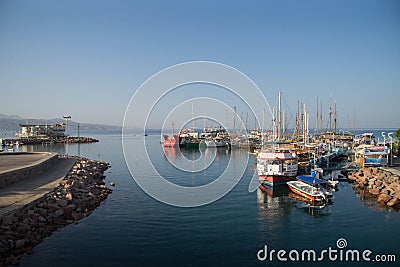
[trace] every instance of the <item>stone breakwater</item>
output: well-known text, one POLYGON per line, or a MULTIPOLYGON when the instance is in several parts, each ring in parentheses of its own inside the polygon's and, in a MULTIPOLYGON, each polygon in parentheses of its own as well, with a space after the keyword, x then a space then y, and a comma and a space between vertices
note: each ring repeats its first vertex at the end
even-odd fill
POLYGON ((0 266, 18 265, 20 260, 25 253, 29 254, 33 253, 35 245, 39 244, 45 237, 49 236, 58 229, 68 224, 74 223, 91 214, 91 212, 99 206, 102 201, 106 199, 111 192, 106 186, 104 182, 104 171, 111 167, 108 163, 76 157, 76 163, 67 175, 54 190, 40 199, 13 212, 2 218, 0 222, 0 266))
MULTIPOLYGON (((89 143, 100 142, 98 141, 100 140, 89 137, 79 137, 69 136, 68 139, 68 143, 89 143)), ((65 137, 60 138, 54 139, 54 143, 67 143, 67 138, 65 137)))
MULTIPOLYGON (((8 146, 17 142, 21 145, 46 144, 44 143, 67 143, 67 138, 65 137, 59 137, 57 138, 31 138, 9 139, 4 139, 3 138, 2 143, 4 146, 8 146)), ((69 136, 68 139, 68 143, 72 144, 73 143, 92 143, 99 142, 99 140, 94 138, 88 137, 81 137, 69 136)))
POLYGON ((361 196, 368 198, 375 199, 379 203, 387 207, 391 207, 399 212, 400 208, 400 177, 389 172, 376 168, 363 168, 356 172, 350 172, 348 175, 348 179, 354 183, 354 189, 359 191, 361 196))

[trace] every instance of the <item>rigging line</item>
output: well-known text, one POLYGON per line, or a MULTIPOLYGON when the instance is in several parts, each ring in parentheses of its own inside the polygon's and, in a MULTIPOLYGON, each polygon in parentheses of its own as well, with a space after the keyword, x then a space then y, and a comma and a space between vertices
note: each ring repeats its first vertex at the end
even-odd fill
POLYGON ((286 125, 284 125, 284 129, 287 130, 290 122, 291 122, 291 121, 293 117, 293 110, 291 110, 289 105, 288 104, 286 100, 285 95, 283 95, 283 98, 282 96, 282 93, 281 96, 282 97, 283 99, 284 105, 286 109, 286 110, 290 111, 287 113, 289 114, 289 118, 287 122, 286 121, 286 125))

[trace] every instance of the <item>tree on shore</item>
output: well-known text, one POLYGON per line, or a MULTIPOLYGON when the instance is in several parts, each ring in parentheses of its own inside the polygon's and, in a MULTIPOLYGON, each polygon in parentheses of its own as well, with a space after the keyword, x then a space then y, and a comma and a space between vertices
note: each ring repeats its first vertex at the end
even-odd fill
POLYGON ((399 147, 400 143, 400 129, 398 129, 397 131, 396 129, 395 136, 395 141, 393 145, 395 151, 397 151, 397 156, 400 156, 400 151, 399 147))

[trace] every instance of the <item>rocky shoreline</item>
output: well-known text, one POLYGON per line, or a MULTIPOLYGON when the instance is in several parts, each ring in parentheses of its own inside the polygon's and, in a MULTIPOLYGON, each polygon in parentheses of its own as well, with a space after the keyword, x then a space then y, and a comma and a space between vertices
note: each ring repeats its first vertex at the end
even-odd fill
POLYGON ((54 190, 40 199, 9 214, 1 219, 0 224, 0 266, 18 265, 22 257, 25 253, 30 254, 34 252, 34 246, 40 243, 43 239, 62 227, 72 223, 76 223, 87 216, 105 200, 112 191, 105 184, 103 180, 105 179, 104 172, 111 166, 107 163, 79 157, 74 157, 76 161, 73 167, 67 175, 54 190))
MULTIPOLYGON (((100 140, 89 137, 83 137, 69 136, 68 139, 68 143, 89 143, 100 142, 98 141, 100 140)), ((54 139, 54 143, 67 143, 67 138, 65 137, 60 138, 54 139)))
POLYGON ((373 199, 380 204, 388 208, 392 208, 398 212, 400 209, 400 180, 399 176, 393 174, 387 171, 377 168, 362 168, 356 172, 352 172, 348 173, 348 180, 354 183, 354 189, 358 191, 363 198, 373 199))

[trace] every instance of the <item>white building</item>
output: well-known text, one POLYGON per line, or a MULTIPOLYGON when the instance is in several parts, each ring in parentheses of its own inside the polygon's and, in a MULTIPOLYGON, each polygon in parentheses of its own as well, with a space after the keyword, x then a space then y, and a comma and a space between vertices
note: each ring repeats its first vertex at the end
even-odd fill
POLYGON ((20 138, 42 138, 44 139, 49 138, 61 137, 65 136, 65 128, 66 128, 64 123, 60 124, 42 125, 38 125, 20 124, 21 130, 20 138))

